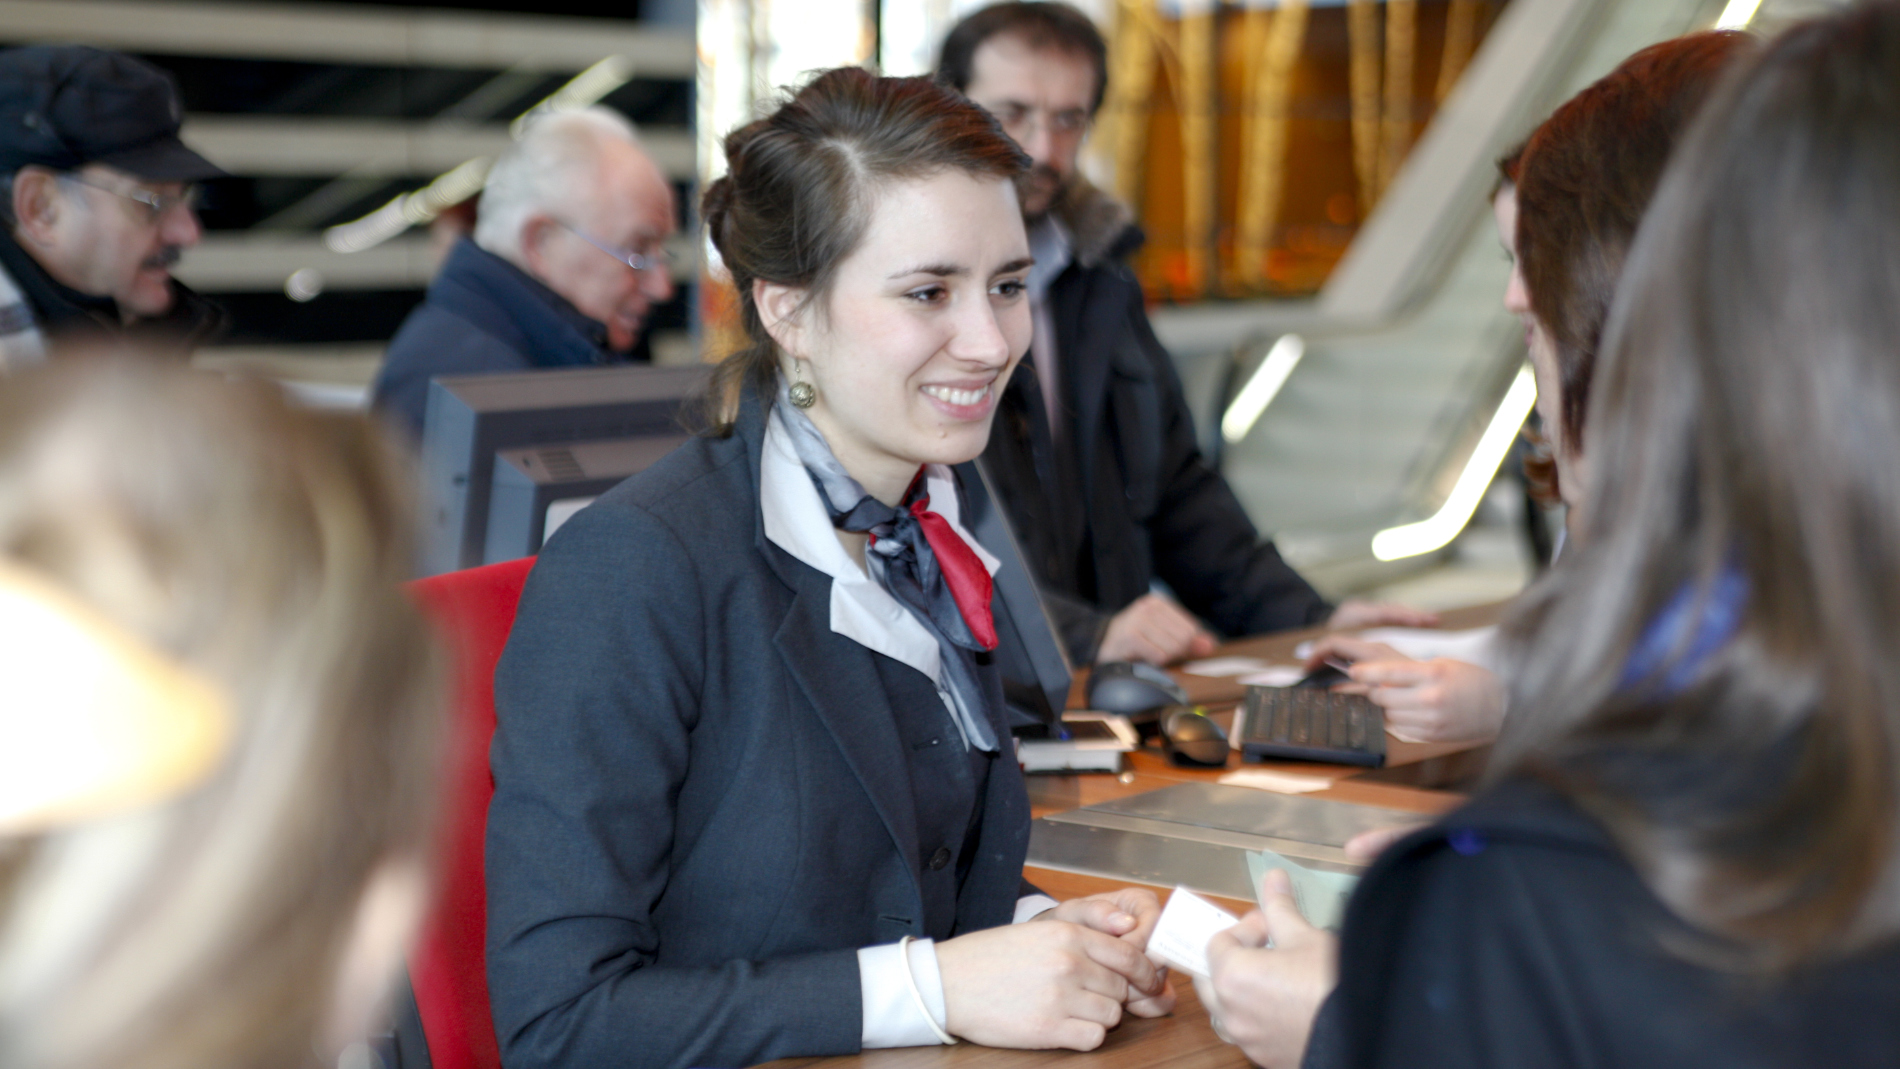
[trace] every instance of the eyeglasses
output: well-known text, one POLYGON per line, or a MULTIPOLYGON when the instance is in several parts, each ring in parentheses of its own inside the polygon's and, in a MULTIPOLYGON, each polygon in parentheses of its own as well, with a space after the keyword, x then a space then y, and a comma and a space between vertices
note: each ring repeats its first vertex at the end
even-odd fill
POLYGON ((1017 104, 1004 104, 989 109, 1002 127, 1013 136, 1029 133, 1039 127, 1045 128, 1053 135, 1073 136, 1084 132, 1091 124, 1091 114, 1085 109, 1078 108, 1053 111, 1042 108, 1032 108, 1017 104))
POLYGON ((88 180, 76 174, 66 173, 61 178, 76 184, 100 190, 140 204, 146 208, 149 222, 156 222, 178 206, 194 212, 202 201, 202 188, 196 185, 187 185, 181 194, 166 194, 135 186, 127 190, 88 180))
POLYGON ((562 226, 586 242, 636 271, 666 271, 674 260, 672 254, 656 245, 645 252, 635 252, 611 246, 598 240, 570 224, 563 222, 562 226))

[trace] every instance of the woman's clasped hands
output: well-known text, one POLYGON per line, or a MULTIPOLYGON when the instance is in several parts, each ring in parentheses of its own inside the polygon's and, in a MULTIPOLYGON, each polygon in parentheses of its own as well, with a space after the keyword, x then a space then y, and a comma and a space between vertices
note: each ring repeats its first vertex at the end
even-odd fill
POLYGON ((1146 889, 1128 888, 1068 901, 1028 922, 977 931, 935 945, 943 983, 947 1032, 990 1047, 1095 1049, 1126 1012, 1143 1017, 1163 1016, 1172 1010, 1175 996, 1165 968, 1148 959, 1144 949, 1161 911, 1157 897, 1146 889))

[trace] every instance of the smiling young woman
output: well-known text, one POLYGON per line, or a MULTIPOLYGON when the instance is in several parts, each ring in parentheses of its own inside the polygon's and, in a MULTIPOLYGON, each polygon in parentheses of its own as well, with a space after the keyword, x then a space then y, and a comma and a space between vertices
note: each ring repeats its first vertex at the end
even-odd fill
POLYGON ((972 459, 986 446, 996 400, 1029 344, 1031 325, 1024 280, 1031 262, 1012 185, 999 177, 944 171, 880 189, 860 246, 840 264, 825 301, 815 302, 808 288, 755 279, 753 295, 780 357, 782 375, 811 383, 814 401, 806 414, 823 433, 833 452, 873 495, 891 505, 900 498, 922 463, 956 464, 972 459))
POLYGON ((983 451, 997 398, 1030 342, 1023 279, 1030 261, 1014 185, 1028 163, 986 113, 925 79, 886 79, 849 68, 821 74, 773 114, 727 137, 728 174, 708 189, 702 215, 739 292, 749 345, 719 367, 710 404, 719 427, 613 491, 565 525, 537 562, 499 670, 487 852, 490 986, 497 1033, 508 1065, 721 1066, 967 1038, 996 1046, 1092 1048, 1124 1013, 1166 1013, 1173 993, 1141 951, 1158 912, 1153 895, 1137 891, 1058 904, 1021 883, 1030 814, 990 664, 989 558, 961 526, 956 466, 983 451))

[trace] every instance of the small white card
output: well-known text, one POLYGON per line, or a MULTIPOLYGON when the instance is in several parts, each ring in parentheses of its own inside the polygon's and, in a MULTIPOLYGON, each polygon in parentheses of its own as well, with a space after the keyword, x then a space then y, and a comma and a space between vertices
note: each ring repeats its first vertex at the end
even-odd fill
POLYGON ((1164 959, 1172 965, 1199 976, 1209 976, 1207 949, 1210 938, 1238 923, 1238 918, 1184 887, 1177 887, 1170 897, 1150 938, 1147 949, 1150 954, 1164 959))
POLYGON ((1269 667, 1268 662, 1255 657, 1243 656, 1224 656, 1189 662, 1182 667, 1182 671, 1193 675, 1212 678, 1236 677, 1260 671, 1269 667))
POLYGON ((1274 665, 1237 679, 1240 684, 1251 686, 1288 687, 1300 681, 1307 673, 1303 667, 1296 665, 1274 665))
POLYGON ((1219 777, 1217 782, 1223 785, 1239 786, 1290 794, 1308 793, 1332 787, 1333 781, 1328 778, 1263 769, 1241 769, 1219 777))

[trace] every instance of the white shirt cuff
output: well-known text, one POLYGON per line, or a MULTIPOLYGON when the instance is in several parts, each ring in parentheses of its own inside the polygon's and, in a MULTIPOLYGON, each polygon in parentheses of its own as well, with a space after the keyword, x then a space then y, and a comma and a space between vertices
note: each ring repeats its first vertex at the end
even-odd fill
POLYGON ((1012 923, 1021 923, 1032 920, 1042 912, 1057 907, 1060 903, 1051 897, 1043 894, 1034 894, 1020 897, 1016 905, 1012 923))
POLYGON ((943 985, 932 939, 914 939, 907 946, 908 964, 897 943, 859 949, 858 953, 863 1009, 861 1045, 865 1050, 940 1044, 940 1039, 918 1005, 905 970, 914 977, 919 991, 939 1027, 946 1021, 943 985))

